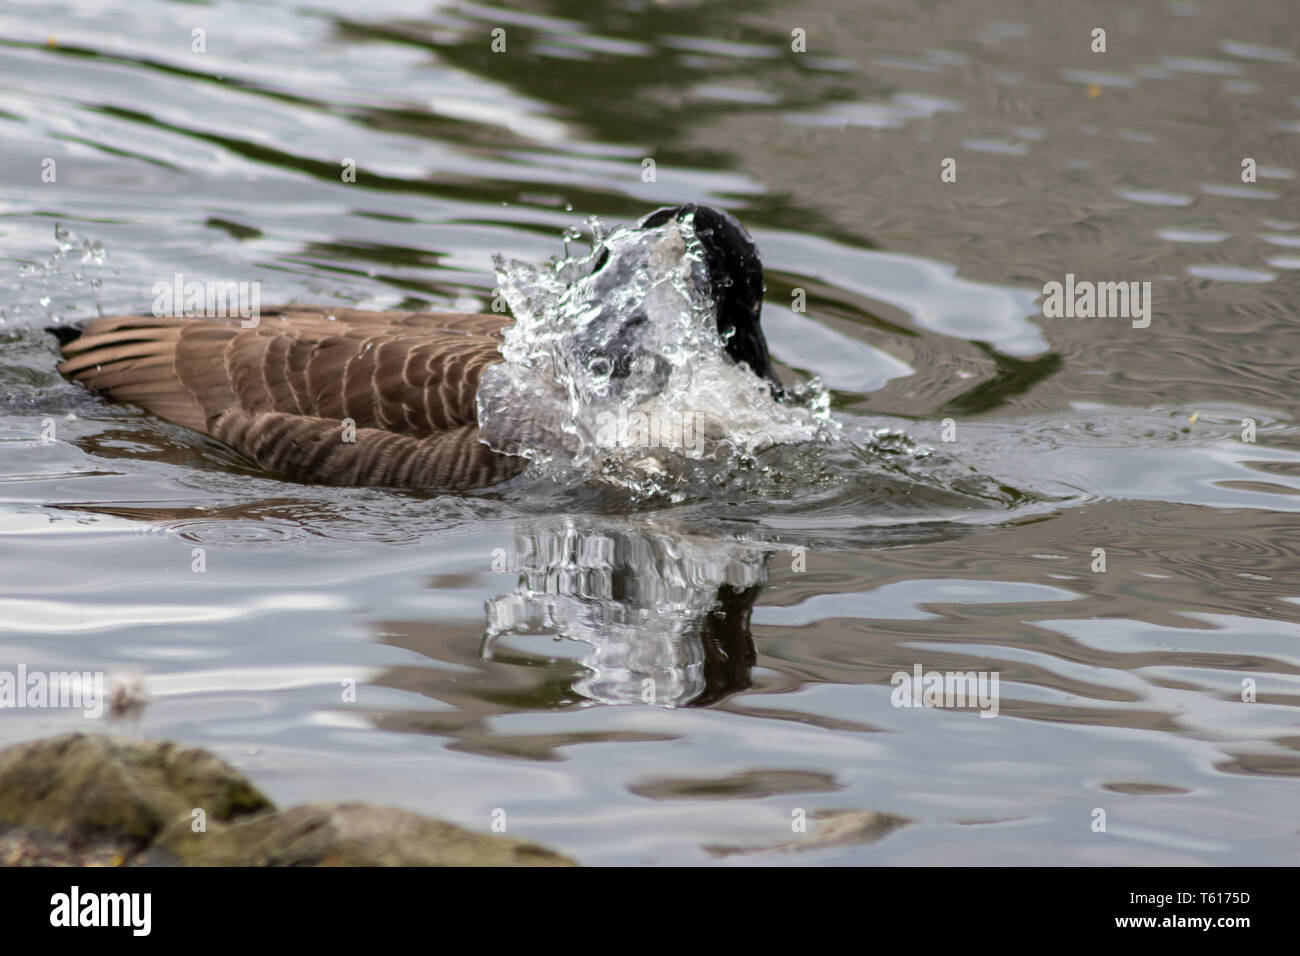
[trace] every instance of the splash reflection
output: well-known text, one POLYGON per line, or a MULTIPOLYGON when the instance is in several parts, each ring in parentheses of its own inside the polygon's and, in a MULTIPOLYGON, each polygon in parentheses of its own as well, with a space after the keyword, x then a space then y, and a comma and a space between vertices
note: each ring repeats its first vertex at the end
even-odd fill
POLYGON ((497 646, 513 635, 548 633, 589 646, 580 661, 586 672, 573 687, 585 699, 606 704, 647 704, 670 708, 711 704, 750 686, 755 653, 750 633, 750 611, 766 579, 770 547, 747 539, 691 535, 664 527, 591 523, 567 518, 554 524, 535 526, 516 536, 511 554, 498 556, 519 579, 514 591, 489 601, 482 656, 490 660, 497 646))

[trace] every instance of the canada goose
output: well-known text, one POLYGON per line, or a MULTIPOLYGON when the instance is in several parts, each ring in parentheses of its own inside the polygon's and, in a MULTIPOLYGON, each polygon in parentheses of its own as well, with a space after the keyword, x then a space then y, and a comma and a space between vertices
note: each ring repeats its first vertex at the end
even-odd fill
MULTIPOLYGON (((509 317, 488 314, 377 312, 289 305, 262 310, 257 327, 242 328, 239 319, 118 316, 93 319, 75 339, 64 329, 60 373, 112 398, 134 403, 167 420, 213 436, 269 472, 296 480, 327 484, 462 490, 492 485, 519 474, 528 460, 495 451, 480 439, 476 398, 483 371, 504 359, 499 349, 509 317)), ((760 325, 763 284, 761 261, 751 238, 731 215, 709 207, 691 204, 658 209, 632 227, 641 231, 690 220, 703 252, 719 335, 730 358, 768 381, 774 395, 781 394, 760 325)), ((608 364, 613 381, 627 373, 626 334, 647 316, 617 314, 610 318, 618 327, 585 355, 608 364)), ((595 270, 610 269, 609 282, 628 282, 626 265, 597 259, 595 270)))

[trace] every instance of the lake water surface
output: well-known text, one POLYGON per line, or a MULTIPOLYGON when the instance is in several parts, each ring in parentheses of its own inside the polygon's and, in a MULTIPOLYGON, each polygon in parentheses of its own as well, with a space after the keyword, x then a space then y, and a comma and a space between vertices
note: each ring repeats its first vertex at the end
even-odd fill
POLYGON ((355 798, 406 807, 486 831, 504 810, 509 829, 591 864, 1283 864, 1300 860, 1300 19, 1289 0, 1029 5, 1017 2, 689 2, 531 0, 506 6, 418 0, 181 3, 152 0, 5 0, 0 30, 0 669, 104 671, 112 682, 141 682, 151 703, 117 721, 56 709, 0 713, 0 746, 78 729, 167 738, 213 749, 281 803, 355 798), (642 499, 524 484, 460 496, 309 487, 264 478, 209 440, 63 382, 47 326, 151 308, 153 284, 175 276, 259 282, 264 305, 301 301, 372 308, 487 310, 493 298, 492 254, 539 262, 564 251, 562 233, 593 215, 612 225, 686 200, 722 205, 748 225, 767 264, 765 330, 785 380, 822 379, 845 437, 833 454, 772 456, 706 494, 642 499), (1151 321, 1044 316, 1043 285, 1076 280, 1152 283, 1151 321), (997 717, 967 708, 898 707, 893 675, 917 670, 998 675, 997 717), (836 811, 874 811, 907 821, 825 835, 836 811))

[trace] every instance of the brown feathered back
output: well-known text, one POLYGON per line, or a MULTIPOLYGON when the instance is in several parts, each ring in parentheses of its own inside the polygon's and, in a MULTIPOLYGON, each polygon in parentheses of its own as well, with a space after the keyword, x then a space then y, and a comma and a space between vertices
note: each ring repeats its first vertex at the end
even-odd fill
POLYGON ((495 453, 478 439, 476 397, 482 370, 502 359, 497 347, 509 318, 492 315, 369 312, 292 305, 263 311, 257 328, 242 329, 239 319, 186 319, 122 316, 93 320, 80 337, 64 345, 59 371, 93 389, 219 439, 265 469, 298 480, 341 485, 372 485, 460 490, 494 484, 520 472, 525 460, 495 453), (353 421, 356 441, 346 441, 345 418, 353 421))

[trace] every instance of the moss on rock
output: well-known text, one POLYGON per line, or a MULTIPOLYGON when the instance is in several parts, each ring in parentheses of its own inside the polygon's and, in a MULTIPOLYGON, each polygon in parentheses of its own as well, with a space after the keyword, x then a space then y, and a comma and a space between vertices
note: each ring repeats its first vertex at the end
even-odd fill
POLYGON ((181 748, 169 742, 140 741, 104 735, 71 734, 47 740, 16 745, 0 752, 0 824, 22 824, 65 839, 74 847, 96 843, 118 844, 128 851, 142 849, 179 816, 189 816, 193 808, 202 807, 210 820, 229 821, 241 815, 274 809, 271 802, 230 766, 205 750, 181 748))
POLYGON ((538 845, 503 836, 479 834, 404 810, 356 803, 312 804, 279 811, 237 771, 206 750, 102 735, 74 734, 10 747, 0 753, 0 863, 44 864, 104 862, 175 865, 274 866, 574 865, 572 861, 538 845), (194 811, 203 810, 201 827, 194 811))

